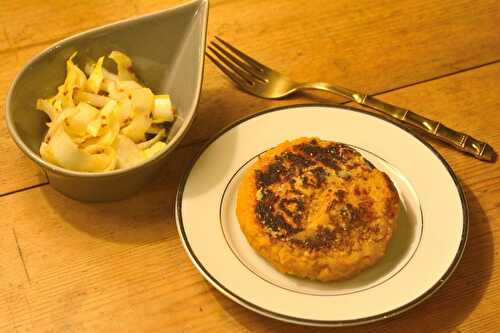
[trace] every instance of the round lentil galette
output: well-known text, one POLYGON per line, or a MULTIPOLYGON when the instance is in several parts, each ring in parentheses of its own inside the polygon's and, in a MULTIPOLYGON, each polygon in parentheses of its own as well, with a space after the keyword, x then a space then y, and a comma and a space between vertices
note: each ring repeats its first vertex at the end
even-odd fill
POLYGON ((312 138, 300 138, 292 141, 287 141, 260 155, 257 161, 246 170, 239 188, 237 203, 237 216, 242 230, 251 246, 281 272, 313 280, 332 281, 350 278, 377 262, 384 254, 394 231, 399 208, 399 199, 396 189, 387 175, 376 168, 354 149, 344 144, 312 138))

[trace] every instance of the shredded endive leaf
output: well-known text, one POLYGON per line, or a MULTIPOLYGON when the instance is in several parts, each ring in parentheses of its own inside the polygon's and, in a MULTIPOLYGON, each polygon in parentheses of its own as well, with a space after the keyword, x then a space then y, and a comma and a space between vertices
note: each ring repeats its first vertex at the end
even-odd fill
POLYGON ((59 128, 54 135, 45 148, 44 153, 48 155, 42 157, 64 168, 77 171, 87 171, 92 172, 105 171, 109 170, 111 166, 114 166, 116 156, 114 150, 109 147, 102 147, 89 152, 78 148, 78 146, 72 141, 70 136, 64 131, 62 127, 59 128))
POLYGON ((86 87, 89 92, 96 94, 99 92, 101 84, 104 78, 103 73, 102 67, 103 65, 104 57, 100 57, 97 62, 86 83, 86 87))
POLYGON ((49 98, 37 100, 36 108, 46 113, 50 120, 47 124, 48 130, 40 147, 40 155, 44 160, 70 170, 89 172, 99 172, 135 166, 165 151, 166 131, 163 124, 174 121, 175 116, 169 95, 154 95, 152 91, 139 83, 132 69, 132 60, 122 52, 112 51, 108 57, 116 63, 118 74, 111 73, 104 66, 105 57, 100 57, 96 63, 87 63, 84 73, 73 61, 77 53, 75 52, 66 62, 66 77, 64 83, 58 87, 57 94, 49 98))
POLYGON ((84 102, 82 102, 77 105, 75 113, 68 117, 64 122, 66 132, 73 136, 82 137, 87 135, 87 125, 91 122, 96 118, 99 113, 98 109, 84 102))
POLYGON ((132 62, 130 58, 123 53, 118 51, 112 51, 109 56, 109 58, 113 60, 116 63, 118 72, 118 76, 120 80, 132 80, 136 81, 137 79, 135 75, 132 70, 132 62))
POLYGON ((154 101, 153 118, 153 122, 155 123, 172 122, 174 119, 174 112, 169 95, 156 95, 154 101))

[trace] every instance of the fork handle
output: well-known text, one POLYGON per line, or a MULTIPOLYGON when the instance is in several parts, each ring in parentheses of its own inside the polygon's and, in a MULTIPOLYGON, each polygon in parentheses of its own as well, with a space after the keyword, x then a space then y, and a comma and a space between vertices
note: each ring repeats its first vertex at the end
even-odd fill
POLYGON ((464 133, 456 131, 446 126, 439 122, 419 115, 411 111, 382 101, 373 97, 367 95, 354 93, 351 98, 360 104, 382 112, 412 127, 424 131, 440 140, 449 144, 461 151, 468 153, 481 160, 492 162, 496 161, 496 154, 492 147, 486 143, 478 140, 464 133))
POLYGON ((472 155, 477 158, 484 161, 493 162, 496 160, 496 154, 492 147, 486 143, 478 140, 464 133, 456 131, 446 126, 439 122, 419 115, 411 111, 385 102, 365 94, 360 93, 344 87, 322 82, 316 82, 314 83, 305 83, 300 86, 304 89, 314 89, 328 91, 352 100, 359 104, 372 108, 392 117, 409 126, 421 130, 434 137, 450 145, 459 150, 472 155))

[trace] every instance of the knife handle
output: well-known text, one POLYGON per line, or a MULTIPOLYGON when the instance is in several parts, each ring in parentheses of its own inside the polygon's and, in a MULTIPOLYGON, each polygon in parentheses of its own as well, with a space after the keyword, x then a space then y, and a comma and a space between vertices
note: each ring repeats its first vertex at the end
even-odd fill
POLYGON ((464 133, 456 131, 448 127, 437 121, 432 120, 417 114, 411 111, 382 101, 368 95, 354 94, 353 99, 360 104, 382 112, 414 128, 422 130, 438 139, 451 145, 459 150, 472 155, 481 160, 492 162, 496 161, 496 154, 492 147, 486 143, 478 140, 464 133))

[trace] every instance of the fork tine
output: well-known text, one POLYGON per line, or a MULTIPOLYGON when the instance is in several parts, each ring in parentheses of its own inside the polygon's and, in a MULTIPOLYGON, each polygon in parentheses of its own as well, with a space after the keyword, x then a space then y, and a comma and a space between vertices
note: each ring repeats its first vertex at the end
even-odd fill
POLYGON ((250 57, 233 46, 216 35, 215 38, 216 39, 225 46, 238 56, 243 60, 247 61, 249 63, 256 69, 260 71, 269 70, 271 71, 271 69, 260 63, 254 59, 250 57))
POLYGON ((205 52, 209 59, 222 71, 229 77, 237 84, 242 87, 245 87, 249 84, 244 79, 234 72, 223 63, 215 56, 210 54, 209 52, 205 52))
POLYGON ((263 83, 266 83, 267 81, 262 75, 261 71, 256 69, 254 66, 250 65, 245 62, 241 61, 238 57, 234 56, 231 52, 227 51, 225 48, 213 41, 209 44, 215 48, 222 53, 230 60, 237 65, 245 70, 255 78, 263 83))
POLYGON ((243 79, 249 83, 247 84, 253 85, 255 80, 253 78, 247 71, 242 68, 241 68, 235 64, 222 53, 218 50, 210 45, 209 44, 208 48, 218 59, 220 62, 224 63, 225 66, 229 68, 243 79))

